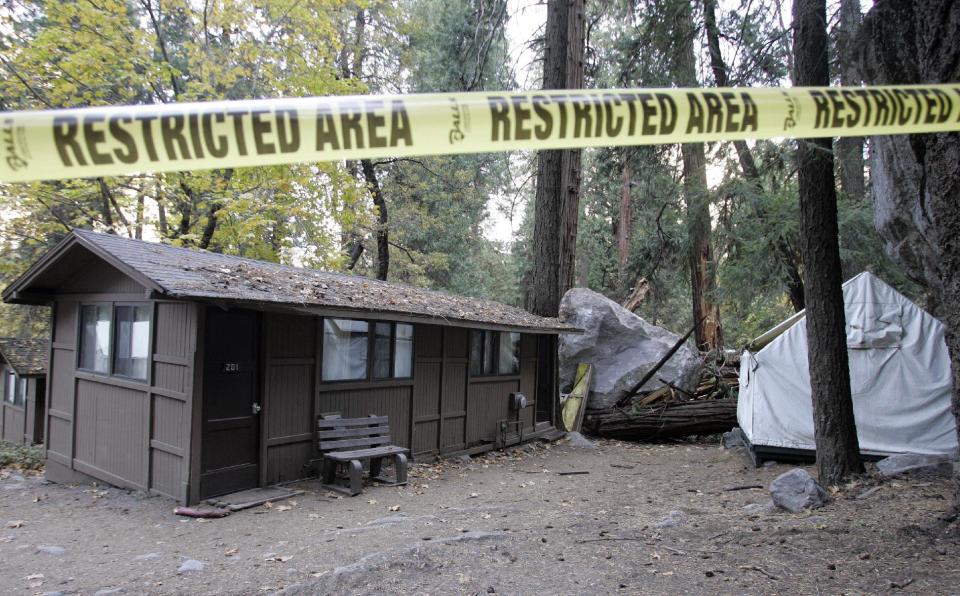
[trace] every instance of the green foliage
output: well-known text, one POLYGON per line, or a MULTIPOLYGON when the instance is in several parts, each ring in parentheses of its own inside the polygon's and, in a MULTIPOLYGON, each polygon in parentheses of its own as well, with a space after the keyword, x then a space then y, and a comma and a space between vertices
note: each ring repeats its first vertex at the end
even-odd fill
POLYGON ((0 441, 0 468, 11 468, 17 470, 37 471, 42 470, 45 464, 45 455, 43 445, 29 445, 15 444, 4 441, 0 441))

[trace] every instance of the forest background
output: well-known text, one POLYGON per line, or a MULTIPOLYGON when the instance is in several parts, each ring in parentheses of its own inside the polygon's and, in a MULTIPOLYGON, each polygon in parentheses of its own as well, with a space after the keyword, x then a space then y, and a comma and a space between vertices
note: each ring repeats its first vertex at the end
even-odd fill
MULTIPOLYGON (((541 87, 545 12, 532 0, 280 0, 265 2, 178 0, 106 0, 73 2, 0 1, 0 110, 343 94, 534 89, 541 87)), ((5 286, 75 226, 255 258, 353 273, 525 306, 532 290, 536 154, 519 152, 312 164, 0 185, 0 286, 5 286)), ((680 145, 585 150, 583 155, 575 268, 576 285, 589 287, 619 302, 634 296, 637 315, 681 333, 692 325, 694 300, 710 304, 727 348, 737 348, 803 306, 803 270, 800 257, 796 140, 769 141, 707 144, 697 165, 680 145), (692 270, 702 254, 708 254, 709 284, 692 282, 692 270)), ((600 0, 586 3, 584 86, 590 88, 696 86, 779 86, 788 84, 793 63, 790 3, 704 0, 600 0)), ((856 139, 835 142, 843 279, 868 269, 935 312, 937 306, 888 259, 875 229, 866 156, 870 144, 856 139)), ((831 62, 836 83, 859 84, 855 38, 863 16, 859 1, 828 2, 831 62)), ((44 335, 46 309, 0 306, 0 336, 44 335)))

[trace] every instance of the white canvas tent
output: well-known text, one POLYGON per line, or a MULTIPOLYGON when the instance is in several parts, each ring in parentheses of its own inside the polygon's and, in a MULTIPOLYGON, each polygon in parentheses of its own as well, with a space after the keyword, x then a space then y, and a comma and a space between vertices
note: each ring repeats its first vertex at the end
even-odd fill
MULTIPOLYGON (((870 455, 905 453, 940 454, 951 453, 958 447, 955 420, 950 410, 951 392, 951 371, 944 335, 944 325, 871 273, 863 272, 843 285, 851 382, 856 422, 861 451, 870 455)), ((811 390, 808 368, 805 312, 799 312, 747 345, 741 360, 738 422, 756 457, 765 454, 766 458, 815 451, 811 390)))

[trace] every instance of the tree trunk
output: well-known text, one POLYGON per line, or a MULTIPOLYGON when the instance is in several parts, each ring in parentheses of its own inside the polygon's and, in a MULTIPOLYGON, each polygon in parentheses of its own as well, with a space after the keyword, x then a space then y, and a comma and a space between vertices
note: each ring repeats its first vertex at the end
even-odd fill
MULTIPOLYGON (((840 0, 840 21, 836 33, 837 49, 839 57, 840 83, 844 86, 857 86, 862 82, 857 61, 855 42, 862 20, 862 16, 859 0, 840 0)), ((863 156, 864 144, 864 137, 845 137, 837 139, 836 146, 840 177, 840 188, 844 196, 850 199, 859 201, 865 199, 864 160, 863 156)))
POLYGON ((618 263, 621 280, 625 279, 630 250, 632 223, 631 184, 633 174, 631 160, 630 161, 631 152, 626 151, 622 173, 622 183, 619 207, 619 216, 617 228, 618 263))
MULTIPOLYGON (((712 72, 717 86, 722 87, 729 86, 727 67, 720 51, 720 35, 716 20, 716 0, 704 0, 704 21, 712 72)), ((784 239, 778 238, 774 250, 787 276, 786 284, 788 297, 795 311, 799 312, 805 308, 803 281, 794 252, 784 239)), ((758 194, 764 193, 759 171, 747 141, 738 140, 733 142, 744 177, 750 182, 758 194)), ((759 221, 764 221, 767 215, 762 207, 757 206, 754 213, 759 221)))
POLYGON ((378 223, 376 232, 377 246, 377 279, 387 281, 389 267, 389 235, 388 226, 389 220, 386 202, 372 161, 364 158, 361 162, 363 174, 377 209, 378 223))
MULTIPOLYGON (((721 348, 723 344, 719 308, 713 301, 716 288, 715 279, 715 265, 711 239, 711 218, 709 209, 710 203, 707 185, 705 147, 703 143, 690 143, 681 145, 683 168, 683 193, 686 204, 689 251, 688 257, 690 272, 693 321, 704 321, 694 334, 698 349, 705 351, 721 348)), ((690 4, 685 1, 678 12, 678 19, 682 19, 680 29, 682 37, 678 45, 677 74, 678 82, 683 86, 698 87, 694 46, 696 33, 690 4)))
MULTIPOLYGON (((552 150, 538 152, 533 245, 534 249, 532 283, 526 306, 532 313, 544 316, 558 316, 561 295, 573 285, 575 266, 575 249, 579 202, 580 168, 580 150, 552 150)), ((549 0, 548 5, 545 44, 543 89, 581 88, 583 79, 584 0, 549 0)))
POLYGON ((737 403, 736 399, 720 399, 714 400, 693 401, 651 406, 636 407, 632 409, 609 409, 587 412, 584 422, 584 427, 590 434, 607 438, 627 440, 649 440, 719 433, 724 432, 737 425, 736 407, 737 403))
MULTIPOLYGON (((946 339, 953 372, 953 411, 960 431, 960 243, 956 240, 960 226, 960 132, 920 135, 875 137, 872 141, 871 170, 873 199, 876 207, 876 223, 889 253, 903 266, 906 273, 929 288, 940 305, 939 316, 947 328, 946 339)), ((960 38, 960 2, 953 0, 932 0, 922 3, 895 2, 879 0, 864 20, 862 38, 865 42, 863 72, 868 84, 913 84, 960 81, 960 49, 955 41, 960 38)), ((947 520, 956 520, 960 509, 960 461, 954 464, 955 496, 947 520)))
MULTIPOLYGON (((862 472, 850 385, 840 262, 835 181, 834 176, 832 146, 829 139, 800 139, 798 143, 798 172, 800 211, 801 251, 806 278, 806 317, 810 379, 812 390, 817 464, 820 482, 829 485, 837 484, 852 475, 862 472)), ((798 86, 825 86, 829 84, 825 0, 795 0, 793 7, 795 72, 794 84, 798 86)))

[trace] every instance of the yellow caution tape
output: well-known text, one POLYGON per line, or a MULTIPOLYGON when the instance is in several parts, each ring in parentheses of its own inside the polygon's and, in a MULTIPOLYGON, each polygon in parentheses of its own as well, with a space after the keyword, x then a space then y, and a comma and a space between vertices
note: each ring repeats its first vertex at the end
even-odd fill
POLYGON ((512 93, 486 92, 392 96, 356 96, 105 107, 43 111, 0 113, 0 181, 7 182, 121 175, 153 171, 178 171, 336 160, 535 149, 577 148, 786 137, 804 138, 960 131, 960 84, 834 88, 764 88, 573 90, 512 93))

